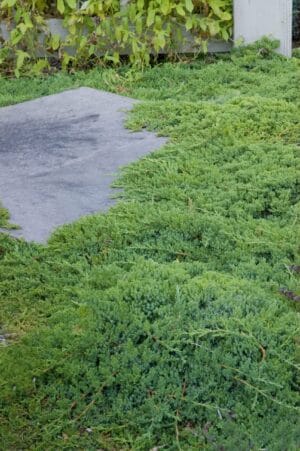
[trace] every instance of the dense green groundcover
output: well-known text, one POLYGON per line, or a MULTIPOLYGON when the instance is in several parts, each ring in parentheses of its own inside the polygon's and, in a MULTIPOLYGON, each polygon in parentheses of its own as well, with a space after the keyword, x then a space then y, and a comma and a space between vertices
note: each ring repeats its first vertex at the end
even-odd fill
POLYGON ((0 105, 81 85, 96 87, 135 96, 143 100, 129 117, 129 126, 134 129, 145 127, 170 137, 165 147, 125 169, 116 185, 124 187, 123 200, 107 213, 84 218, 55 232, 46 247, 26 243, 0 235, 1 334, 15 333, 1 350, 0 438, 3 449, 66 450, 80 449, 95 450, 203 449, 214 450, 296 450, 300 447, 299 400, 299 319, 295 302, 280 293, 283 288, 297 294, 297 277, 294 265, 299 265, 300 81, 300 60, 284 60, 260 44, 241 53, 189 63, 164 64, 140 73, 127 68, 95 70, 70 76, 61 74, 43 79, 1 80, 0 105))
POLYGON ((0 227, 4 227, 8 225, 9 223, 9 215, 6 209, 3 208, 2 204, 0 204, 0 227))

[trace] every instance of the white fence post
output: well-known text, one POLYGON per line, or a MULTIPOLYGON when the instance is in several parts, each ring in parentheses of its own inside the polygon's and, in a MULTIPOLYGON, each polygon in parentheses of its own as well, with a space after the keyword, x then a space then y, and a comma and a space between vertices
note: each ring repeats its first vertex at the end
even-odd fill
POLYGON ((264 36, 268 36, 280 40, 280 46, 278 51, 285 56, 291 56, 292 50, 292 0, 234 0, 234 39, 236 43, 242 37, 245 44, 253 42, 260 39, 264 36))

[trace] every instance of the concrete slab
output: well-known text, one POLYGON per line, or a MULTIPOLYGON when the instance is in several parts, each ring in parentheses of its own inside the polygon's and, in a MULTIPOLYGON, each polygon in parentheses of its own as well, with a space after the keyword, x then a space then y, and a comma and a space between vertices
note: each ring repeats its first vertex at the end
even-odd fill
POLYGON ((106 210, 112 203, 110 186, 120 166, 125 165, 162 146, 166 140, 146 131, 133 133, 123 127, 125 112, 131 108, 136 101, 132 99, 88 88, 81 88, 0 109, 0 198, 4 205, 10 212, 12 222, 21 226, 21 230, 12 232, 16 236, 39 242, 45 242, 51 233, 56 227, 73 221, 84 215, 106 210))

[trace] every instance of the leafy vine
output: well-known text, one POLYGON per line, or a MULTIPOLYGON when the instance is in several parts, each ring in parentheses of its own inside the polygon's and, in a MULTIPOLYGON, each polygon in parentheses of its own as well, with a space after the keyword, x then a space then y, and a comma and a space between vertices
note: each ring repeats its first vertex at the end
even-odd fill
POLYGON ((205 51, 208 38, 212 37, 227 40, 231 37, 232 17, 232 0, 133 0, 129 1, 111 0, 58 0, 54 1, 42 0, 0 0, 0 73, 19 75, 23 73, 36 73, 50 69, 51 61, 56 61, 65 69, 72 67, 86 67, 101 60, 118 64, 122 55, 128 55, 131 63, 141 65, 149 64, 151 55, 162 53, 172 57, 187 40, 196 49, 205 51), (62 19, 64 33, 58 32, 53 19, 62 19))

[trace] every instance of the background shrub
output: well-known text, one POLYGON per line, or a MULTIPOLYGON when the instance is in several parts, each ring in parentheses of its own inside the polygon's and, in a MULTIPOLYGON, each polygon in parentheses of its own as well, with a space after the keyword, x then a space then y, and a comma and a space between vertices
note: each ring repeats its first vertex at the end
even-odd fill
POLYGON ((151 54, 156 55, 163 51, 170 56, 175 56, 177 47, 184 43, 186 32, 191 32, 196 51, 205 50, 205 41, 210 37, 229 39, 232 25, 231 0, 132 0, 122 11, 118 0, 88 0, 80 4, 75 0, 57 0, 57 2, 12 0, 1 0, 0 20, 4 20, 10 31, 9 39, 2 42, 2 48, 0 52, 0 66, 3 72, 8 74, 14 71, 15 75, 30 70, 34 73, 49 69, 49 60, 40 57, 46 52, 48 57, 55 57, 65 69, 74 66, 85 67, 102 60, 118 63, 122 54, 128 54, 132 63, 149 64, 151 54), (67 34, 67 38, 61 39, 57 34, 52 36, 45 20, 50 17, 63 18, 67 34), (43 31, 45 38, 40 38, 43 31))

